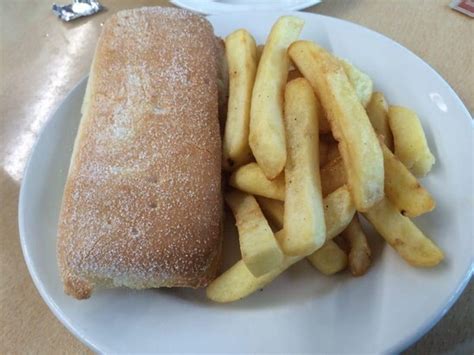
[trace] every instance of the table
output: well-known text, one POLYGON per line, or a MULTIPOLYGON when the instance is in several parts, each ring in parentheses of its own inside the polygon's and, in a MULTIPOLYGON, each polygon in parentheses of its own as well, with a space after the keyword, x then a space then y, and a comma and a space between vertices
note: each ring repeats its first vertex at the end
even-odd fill
MULTIPOLYGON (((76 339, 59 323, 38 294, 29 275, 21 253, 17 223, 17 207, 20 183, 26 161, 40 129, 65 96, 88 72, 97 38, 104 20, 119 9, 148 5, 170 5, 165 1, 129 0, 101 0, 108 11, 70 23, 64 23, 55 18, 50 9, 53 1, 37 0, 5 0, 0 3, 0 90, 0 200, 2 205, 0 215, 0 353, 13 352, 63 353, 68 352, 91 353, 88 349, 76 339)), ((473 43, 466 40, 473 37, 474 24, 467 16, 451 10, 447 5, 448 0, 404 0, 400 1, 364 0, 354 1, 330 0, 306 10, 312 12, 345 19, 365 26, 391 37, 421 57, 436 69, 451 85, 472 113, 474 109, 474 81, 472 69, 473 43)), ((474 349, 473 305, 474 289, 472 281, 459 300, 443 319, 425 336, 407 350, 406 354, 427 353, 472 353, 474 349)))

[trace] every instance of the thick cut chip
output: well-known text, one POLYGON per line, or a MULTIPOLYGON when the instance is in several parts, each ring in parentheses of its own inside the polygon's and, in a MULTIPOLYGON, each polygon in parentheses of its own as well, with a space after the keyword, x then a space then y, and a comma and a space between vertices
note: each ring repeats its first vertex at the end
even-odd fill
POLYGON ((400 161, 382 142, 381 144, 384 156, 385 182, 385 193, 388 198, 397 208, 403 215, 410 217, 415 217, 433 210, 436 204, 430 193, 424 188, 416 178, 400 161))
POLYGON ((371 79, 367 74, 363 72, 348 61, 344 59, 340 59, 341 64, 361 103, 365 107, 367 106, 371 98, 373 91, 373 83, 371 79))
POLYGON ((367 240, 367 238, 360 224, 357 213, 349 225, 341 234, 344 239, 349 243, 350 249, 348 258, 349 260, 349 268, 353 276, 361 276, 366 273, 371 264, 371 250, 367 240))
POLYGON ((257 54, 255 41, 251 35, 246 31, 241 29, 234 32, 225 39, 226 54, 228 67, 229 79, 229 91, 228 108, 223 143, 223 165, 226 170, 234 170, 235 168, 251 161, 252 155, 248 141, 249 131, 250 111, 251 97, 256 73, 257 63, 257 54))
POLYGON ((297 39, 304 25, 304 21, 296 17, 290 16, 283 16, 274 24, 263 50, 259 63, 252 95, 250 125, 249 143, 254 156, 264 172, 268 179, 272 179, 279 175, 284 169, 286 162, 286 143, 283 119, 283 94, 287 79, 290 62, 287 52, 288 46, 297 39))
POLYGON ((287 83, 285 94, 285 115, 284 119, 286 131, 288 152, 285 170, 285 196, 284 225, 286 236, 281 243, 283 251, 288 255, 304 255, 321 247, 325 241, 326 231, 324 219, 323 202, 319 169, 319 155, 318 102, 308 81, 302 77, 287 83))
POLYGON ((383 187, 384 179, 383 156, 376 135, 367 115, 339 61, 324 49, 309 41, 296 41, 289 47, 289 55, 299 70, 310 83, 318 96, 330 122, 333 135, 339 143, 339 149, 344 161, 349 186, 356 206, 359 211, 365 211, 383 198, 383 187))
POLYGON ((393 138, 391 130, 389 125, 388 118, 388 105, 383 94, 379 92, 374 92, 369 103, 366 108, 367 113, 373 127, 377 134, 382 135, 385 143, 390 150, 393 150, 393 138))
POLYGON ((348 262, 348 258, 345 252, 333 241, 329 240, 319 249, 309 256, 307 258, 310 262, 317 270, 326 275, 331 275, 343 270, 347 267, 348 262))
POLYGON ((436 265, 443 260, 444 256, 442 251, 428 238, 424 235, 408 217, 403 216, 391 202, 385 198, 364 214, 364 215, 379 233, 401 256, 404 259, 413 266, 422 267, 431 267, 436 265))
POLYGON ((432 166, 435 162, 435 159, 429 148, 421 123, 415 112, 407 108, 396 106, 391 106, 388 112, 389 122, 394 140, 394 150, 395 154, 400 160, 415 176, 420 177, 425 176, 431 170, 432 166))
POLYGON ((272 180, 267 179, 261 168, 259 167, 257 163, 250 163, 237 169, 231 176, 228 183, 233 187, 250 194, 258 195, 283 201, 285 197, 285 179, 283 174, 272 180))
POLYGON ((339 156, 328 163, 322 167, 320 171, 321 177, 321 183, 323 196, 326 196, 337 189, 343 185, 347 182, 346 174, 343 163, 342 159, 343 158, 339 156))
POLYGON ((257 202, 253 196, 235 190, 226 194, 225 199, 234 214, 239 234, 239 240, 242 257, 242 259, 251 273, 257 277, 271 271, 280 265, 283 260, 283 254, 266 219, 261 211, 257 202))

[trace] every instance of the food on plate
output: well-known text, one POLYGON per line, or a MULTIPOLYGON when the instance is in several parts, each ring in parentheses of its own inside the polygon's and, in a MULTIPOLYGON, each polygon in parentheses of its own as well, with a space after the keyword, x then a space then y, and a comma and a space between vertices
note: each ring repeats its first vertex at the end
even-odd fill
MULTIPOLYGON (((326 228, 326 239, 330 239, 341 233, 350 222, 355 213, 355 208, 347 186, 343 185, 333 192, 324 198, 323 202, 326 228)), ((283 228, 283 224, 284 216, 281 212, 284 208, 283 202, 272 200, 273 205, 280 204, 281 207, 273 206, 272 217, 276 228, 283 228)), ((268 199, 263 199, 259 198, 259 202, 264 202, 260 205, 264 213, 268 210, 268 199)), ((283 236, 280 232, 279 237, 283 236)), ((268 214, 266 216, 270 218, 268 214)))
POLYGON ((330 240, 342 232, 350 222, 356 211, 355 206, 348 187, 345 184, 324 198, 324 207, 326 230, 326 240, 330 240))
MULTIPOLYGON (((442 260, 444 254, 406 217, 401 215, 400 211, 409 216, 416 216, 434 209, 434 200, 383 142, 379 142, 378 134, 391 145, 391 130, 388 124, 387 102, 381 93, 372 93, 372 79, 347 62, 337 59, 315 44, 307 41, 295 41, 289 47, 288 52, 297 69, 290 69, 284 96, 284 119, 286 138, 284 170, 272 175, 267 174, 263 165, 275 157, 276 150, 267 149, 252 163, 242 166, 233 173, 229 181, 231 185, 243 191, 256 195, 261 209, 277 232, 273 235, 286 255, 280 264, 265 274, 255 277, 242 260, 218 277, 207 289, 208 298, 218 302, 231 302, 245 297, 270 282, 291 265, 305 257, 322 272, 329 275, 349 267, 354 276, 365 275, 371 263, 371 250, 356 213, 360 210, 387 241, 411 264, 417 266, 434 266, 442 260), (326 230, 322 238, 315 238, 317 227, 316 221, 323 219, 326 230), (348 254, 331 239, 340 234, 348 245, 348 254), (322 219, 313 205, 324 195, 322 219), (327 130, 318 129, 322 122, 329 122, 327 130), (316 95, 310 92, 308 81, 316 95), (369 118, 363 106, 367 106, 369 118)), ((267 126, 258 132, 261 138, 271 129, 267 126)), ((262 59, 258 67, 270 66, 262 59)))
POLYGON ((420 267, 431 267, 436 265, 443 260, 444 256, 442 251, 428 238, 423 234, 409 218, 402 215, 388 198, 385 198, 368 211, 363 214, 374 227, 377 231, 401 256, 404 259, 413 266, 420 267))
POLYGON ((223 165, 226 170, 233 170, 238 167, 251 161, 252 155, 248 141, 250 114, 250 106, 253 86, 255 78, 257 63, 257 53, 255 41, 247 31, 240 29, 227 36, 225 40, 226 55, 229 75, 229 93, 227 117, 225 124, 225 131, 223 141, 223 165))
MULTIPOLYGON (((317 108, 318 109, 318 113, 319 125, 318 123, 320 133, 323 134, 329 133, 331 131, 330 126, 325 113, 320 104, 317 108)), ((294 69, 289 70, 287 82, 289 82, 295 79, 301 78, 303 77, 301 73, 300 73, 298 69, 294 68, 294 69)))
POLYGON ((344 59, 339 59, 341 64, 361 103, 365 108, 371 99, 372 94, 373 90, 373 84, 371 78, 348 61, 344 59))
POLYGON ((416 178, 385 145, 381 143, 384 157, 385 179, 385 194, 398 210, 404 215, 410 217, 416 217, 422 214, 432 211, 435 207, 436 203, 431 195, 420 183, 416 178))
MULTIPOLYGON (((337 244, 328 239, 323 246, 315 252, 307 257, 314 267, 323 273, 327 275, 340 271, 345 268, 347 261, 347 256, 343 250, 341 250, 337 244), (326 244, 331 245, 325 249, 326 244)), ((280 231, 283 227, 284 213, 284 202, 261 197, 256 198, 264 214, 272 224, 276 230, 280 231)), ((338 218, 342 220, 349 220, 354 213, 350 196, 347 190, 341 188, 341 193, 334 194, 329 201, 330 205, 335 205, 334 201, 338 201, 341 213, 338 218)), ((277 233, 277 239, 281 240, 283 236, 283 232, 277 233)), ((330 231, 331 235, 335 235, 334 231, 330 231)))
POLYGON ((209 299, 215 302, 222 303, 227 303, 237 301, 246 297, 270 283, 284 271, 296 262, 300 261, 303 257, 297 256, 285 256, 284 260, 280 266, 272 271, 259 277, 255 277, 248 269, 243 261, 241 259, 211 283, 206 289, 206 294, 209 299))
MULTIPOLYGON (((326 230, 326 242, 340 234, 350 222, 355 213, 355 207, 352 201, 348 188, 344 185, 324 198, 324 207, 326 230)), ((281 230, 275 234, 275 238, 281 243, 285 236, 286 231, 281 230)))
POLYGON ((290 45, 288 52, 291 58, 299 70, 310 83, 318 96, 330 122, 332 133, 339 143, 339 150, 343 158, 349 187, 356 207, 359 211, 366 211, 383 198, 384 171, 383 166, 383 155, 376 135, 372 127, 368 117, 339 61, 325 50, 314 43, 309 41, 297 41, 290 45))
POLYGON ((242 259, 251 273, 257 277, 269 272, 277 267, 283 260, 283 254, 266 219, 254 197, 248 194, 234 190, 226 193, 225 198, 234 215, 239 235, 239 241, 242 259))
MULTIPOLYGON (((428 166, 426 150, 417 157, 423 150, 419 143, 414 151, 402 145, 424 131, 415 127, 411 139, 404 130, 413 125, 413 117, 405 122, 399 122, 406 113, 395 110, 391 115, 384 97, 380 92, 373 93, 372 79, 347 61, 338 59, 314 43, 307 41, 296 41, 297 33, 293 33, 293 39, 284 43, 296 69, 284 65, 287 74, 281 75, 281 56, 270 60, 266 55, 271 39, 267 42, 258 68, 252 96, 249 142, 257 162, 241 166, 229 178, 230 185, 247 193, 255 195, 261 210, 276 231, 274 237, 285 255, 278 265, 266 268, 267 273, 256 276, 250 271, 244 260, 238 262, 212 282, 207 289, 207 297, 217 302, 231 302, 245 297, 268 284, 291 265, 306 257, 322 274, 331 275, 348 267, 354 276, 364 275, 370 266, 372 253, 356 212, 360 211, 391 246, 412 265, 428 267, 438 264, 443 258, 443 252, 404 215, 414 217, 432 210, 436 204, 429 192, 421 186, 414 175, 397 159, 397 149, 413 160, 411 167, 419 175, 428 166), (274 109, 275 115, 261 115, 253 122, 253 109, 274 109), (281 134, 281 105, 283 105, 285 134, 281 134), (270 83, 272 91, 265 97, 259 96, 270 83), (256 138, 267 145, 254 147, 251 140, 256 138), (277 89, 281 92, 280 101, 274 99, 277 89), (397 141, 397 134, 405 134, 404 139, 397 141), (252 124, 259 122, 258 129, 252 130, 252 124), (392 128, 391 116, 398 127, 392 128), (282 77, 288 84, 282 89, 282 77), (390 150, 394 146, 395 154, 390 150), (273 75, 275 80, 268 80, 273 75)), ((281 18, 273 28, 271 38, 281 24, 281 18)))
MULTIPOLYGON (((319 132, 322 134, 330 133, 331 129, 325 113, 320 104, 317 108, 318 110, 319 128, 319 132)), ((295 79, 302 78, 303 76, 299 71, 299 70, 295 68, 290 70, 289 69, 287 82, 289 82, 295 79)))
POLYGON ((203 287, 213 280, 220 264, 222 216, 221 172, 221 147, 218 116, 218 47, 212 28, 207 20, 188 11, 169 8, 144 8, 118 12, 105 23, 97 47, 82 108, 82 118, 76 139, 64 192, 58 227, 57 255, 65 292, 79 299, 88 298, 96 287, 124 286, 139 289, 153 287, 203 287))
POLYGON ((322 167, 320 171, 321 177, 321 182, 322 192, 323 196, 326 196, 347 182, 346 174, 341 156, 339 156, 334 159, 322 167))
POLYGON ((361 276, 366 273, 371 264, 371 250, 364 232, 358 218, 357 213, 351 222, 341 234, 342 236, 349 244, 350 251, 348 256, 349 264, 349 269, 353 276, 361 276))
MULTIPOLYGON (((295 263, 304 258, 304 256, 285 256, 283 262, 274 270, 266 274, 256 278, 248 269, 244 262, 240 260, 217 278, 207 287, 206 292, 208 298, 216 302, 224 303, 236 301, 249 295, 273 281, 278 275, 295 263)), ((343 231, 351 221, 355 211, 348 189, 344 186, 327 196, 324 200, 326 229, 327 233, 326 238, 330 240, 343 231)), ((280 240, 284 232, 283 230, 275 234, 275 239, 280 240)))
POLYGON ((385 98, 383 94, 379 92, 374 92, 369 103, 366 108, 367 114, 376 133, 383 136, 384 142, 389 149, 393 151, 393 137, 390 128, 388 120, 388 105, 385 98))
POLYGON ((429 148, 421 123, 415 112, 407 108, 396 106, 390 106, 388 113, 389 123, 393 135, 394 143, 394 150, 395 154, 406 167, 417 177, 423 177, 431 170, 432 166, 435 162, 435 159, 429 148))
POLYGON ((285 198, 285 179, 283 173, 271 181, 267 178, 258 164, 253 162, 245 165, 233 172, 229 179, 229 184, 233 187, 250 194, 258 195, 283 201, 285 198))
POLYGON ((343 270, 347 267, 348 258, 345 252, 332 240, 328 240, 323 246, 312 254, 307 257, 311 264, 319 271, 328 276, 336 273, 343 270))
POLYGON ((285 168, 285 197, 284 220, 285 237, 281 242, 282 250, 288 255, 305 255, 321 247, 325 243, 326 234, 319 168, 319 155, 318 102, 308 81, 302 77, 288 83, 285 90, 284 119, 287 142, 287 160, 285 168))
POLYGON ((286 163, 286 143, 283 119, 283 94, 287 79, 290 61, 287 52, 288 46, 297 39, 304 25, 304 21, 296 17, 290 16, 284 16, 279 18, 273 26, 269 36, 265 44, 257 70, 252 96, 251 106, 249 142, 253 155, 267 178, 274 179, 283 171, 286 163))
POLYGON ((444 259, 443 252, 408 219, 434 210, 435 200, 416 178, 430 172, 434 160, 418 117, 409 109, 388 105, 381 92, 374 92, 371 78, 347 61, 334 56, 313 42, 298 40, 304 21, 292 16, 281 16, 274 25, 265 45, 257 46, 251 34, 243 28, 227 35, 225 42, 215 37, 208 20, 184 10, 165 8, 143 8, 116 13, 105 25, 97 47, 82 108, 82 117, 74 148, 62 203, 58 231, 57 255, 65 292, 79 299, 88 298, 96 287, 207 287, 207 298, 217 302, 231 302, 245 297, 268 284, 293 264, 305 258, 324 275, 331 275, 348 268, 354 276, 364 275, 370 267, 372 252, 356 211, 361 212, 387 242, 411 265, 419 267, 435 266, 444 259), (234 215, 239 236, 241 260, 215 279, 221 260, 223 211, 222 184, 225 190, 225 199, 234 215), (225 125, 221 144, 220 130, 225 125))
MULTIPOLYGON (((355 213, 355 207, 350 194, 349 190, 345 184, 339 188, 325 197, 323 202, 324 206, 324 216, 326 227, 326 241, 333 238, 342 232, 351 221, 355 213)), ((285 237, 285 232, 281 230, 274 235, 280 244, 285 237)), ((275 212, 274 217, 283 227, 283 217, 275 212)))
MULTIPOLYGON (((385 172, 384 185, 385 194, 398 209, 403 214, 409 217, 415 217, 433 210, 436 204, 432 196, 420 183, 416 178, 382 142, 381 144, 384 157, 384 168, 385 172)), ((324 197, 347 182, 341 156, 326 164, 321 170, 321 184, 324 197)))

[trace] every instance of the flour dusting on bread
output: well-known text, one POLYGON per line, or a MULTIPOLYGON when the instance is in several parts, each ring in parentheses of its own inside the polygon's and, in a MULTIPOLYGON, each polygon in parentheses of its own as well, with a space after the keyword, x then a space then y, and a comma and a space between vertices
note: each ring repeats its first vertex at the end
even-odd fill
POLYGON ((97 47, 84 105, 82 118, 64 194, 59 226, 58 257, 66 291, 79 299, 88 297, 95 285, 141 288, 167 286, 203 287, 215 276, 220 252, 222 203, 221 198, 220 154, 221 148, 218 117, 217 82, 218 63, 216 42, 211 25, 203 18, 184 10, 169 8, 143 8, 119 12, 107 21, 97 47))

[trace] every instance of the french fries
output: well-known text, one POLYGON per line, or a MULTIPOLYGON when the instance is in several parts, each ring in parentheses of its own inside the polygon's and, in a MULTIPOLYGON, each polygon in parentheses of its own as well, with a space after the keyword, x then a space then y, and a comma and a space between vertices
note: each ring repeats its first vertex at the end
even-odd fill
POLYGON ((376 132, 384 137, 384 142, 389 149, 393 151, 393 137, 390 128, 388 120, 388 105, 383 94, 379 92, 374 92, 369 103, 366 108, 367 113, 373 127, 376 132))
POLYGON ((383 198, 384 173, 382 152, 377 138, 364 109, 360 102, 339 61, 322 48, 309 41, 296 41, 289 48, 288 52, 295 65, 310 83, 318 96, 331 124, 332 132, 339 144, 339 149, 344 161, 348 182, 357 210, 365 211, 383 198))
POLYGON ((373 90, 373 85, 372 81, 369 76, 357 68, 351 63, 344 59, 339 59, 342 66, 348 78, 354 89, 359 100, 364 107, 367 106, 371 98, 373 90))
MULTIPOLYGON (((272 281, 285 270, 295 263, 304 258, 304 256, 285 256, 283 261, 280 266, 268 273, 259 277, 255 277, 248 269, 242 260, 239 261, 217 278, 207 287, 206 292, 208 298, 213 301, 223 303, 232 302, 244 298, 272 281)), ((327 196, 324 200, 325 214, 325 218, 327 234, 326 239, 331 239, 344 230, 351 221, 355 211, 348 189, 344 186, 327 196)), ((284 231, 281 231, 275 234, 275 239, 280 240, 284 231)))
POLYGON ((288 83, 285 92, 285 115, 284 119, 286 131, 288 152, 285 170, 285 198, 284 219, 285 237, 281 242, 282 250, 288 255, 305 255, 321 247, 325 241, 326 231, 322 201, 321 184, 319 172, 319 153, 318 102, 309 83, 304 78, 299 78, 288 83))
MULTIPOLYGON (((322 134, 326 134, 331 132, 331 130, 329 122, 323 109, 321 105, 317 106, 318 113, 319 133, 322 134)), ((291 81, 292 80, 303 77, 301 73, 296 69, 289 72, 289 78, 292 77, 291 81), (298 75, 294 74, 297 71, 298 75)))
POLYGON ((283 93, 287 78, 290 61, 287 52, 288 46, 297 39, 304 25, 304 21, 296 17, 284 16, 279 18, 273 26, 264 48, 258 67, 252 95, 250 121, 249 143, 254 157, 268 179, 275 179, 283 170, 286 163, 286 143, 283 119, 283 93))
POLYGON ((348 258, 345 252, 332 240, 328 240, 323 246, 312 254, 307 257, 310 262, 317 270, 326 275, 331 275, 343 270, 347 267, 348 258))
POLYGON ((252 155, 248 141, 250 114, 250 107, 253 85, 255 78, 257 63, 257 53, 255 41, 251 35, 246 31, 241 29, 234 32, 225 39, 226 55, 228 65, 229 79, 229 91, 228 108, 223 143, 223 165, 225 169, 230 171, 242 165, 251 161, 252 155))
MULTIPOLYGON (((324 212, 326 228, 326 243, 335 237, 343 231, 351 221, 355 213, 355 208, 348 188, 344 185, 324 198, 324 212)), ((283 229, 276 233, 275 237, 281 245, 286 236, 287 230, 283 229)))
POLYGON ((262 170, 257 163, 250 163, 239 168, 233 173, 229 179, 229 184, 233 187, 248 193, 275 199, 283 201, 285 198, 285 179, 283 174, 272 180, 267 179, 262 170))
POLYGON ((295 257, 285 256, 282 264, 272 271, 259 277, 256 277, 249 271, 244 262, 240 260, 225 272, 213 281, 206 289, 206 294, 209 299, 215 302, 222 303, 227 303, 237 301, 246 297, 253 293, 257 290, 262 288, 271 282, 283 272, 296 262, 300 261, 303 257, 297 256, 295 257))
POLYGON ((239 234, 239 240, 242 259, 249 271, 256 277, 266 274, 279 266, 283 261, 283 254, 276 240, 272 231, 259 207, 258 203, 253 196, 235 190, 226 194, 225 199, 234 214, 239 234))
POLYGON ((365 274, 370 266, 371 262, 371 250, 366 237, 358 219, 357 215, 355 215, 351 222, 341 235, 350 245, 350 251, 348 256, 349 264, 349 268, 353 276, 361 276, 365 274))
POLYGON ((343 185, 347 182, 346 174, 341 156, 334 159, 322 167, 320 171, 321 177, 321 183, 323 197, 327 195, 343 185))
POLYGON ((426 190, 392 152, 382 143, 381 144, 384 157, 385 181, 385 193, 388 198, 397 208, 403 215, 410 217, 415 217, 433 210, 436 204, 430 193, 426 190))
MULTIPOLYGON (((384 169, 385 173, 384 184, 384 188, 385 194, 404 216, 415 217, 433 210, 436 204, 430 193, 426 190, 390 150, 386 147, 384 143, 381 143, 384 159, 384 169)), ((344 169, 340 156, 326 164, 321 170, 321 183, 323 195, 324 196, 346 183, 346 178, 344 169)))
POLYGON ((415 176, 420 177, 425 176, 431 170, 432 166, 436 161, 430 150, 420 121, 416 113, 409 109, 398 106, 391 106, 388 112, 389 122, 394 140, 394 150, 395 154, 400 160, 415 176))
POLYGON ((435 207, 435 200, 416 178, 429 172, 434 162, 418 117, 410 110, 395 106, 389 107, 382 93, 374 92, 371 78, 347 61, 336 57, 312 42, 297 40, 304 21, 292 16, 282 16, 274 24, 265 45, 258 46, 246 30, 237 30, 226 38, 227 59, 230 79, 228 115, 223 144, 223 168, 231 173, 227 183, 234 188, 224 197, 235 215, 242 258, 207 287, 207 298, 217 302, 231 302, 244 298, 269 283, 293 264, 305 258, 324 275, 331 275, 348 268, 354 277, 364 275, 371 264, 372 253, 356 211, 362 213, 388 243, 410 264, 417 267, 433 267, 444 259, 443 252, 413 224, 409 217, 415 217, 430 211, 435 207))
POLYGON ((326 228, 326 240, 332 239, 342 232, 345 229, 352 219, 356 211, 355 207, 348 188, 345 184, 324 198, 324 208, 326 228))
MULTIPOLYGON (((307 257, 313 266, 325 275, 329 275, 345 269, 347 262, 347 255, 337 244, 328 239, 323 246, 312 254, 307 257)), ((256 197, 264 214, 273 224, 278 229, 283 229, 284 209, 283 202, 266 198, 256 197)), ((338 200, 339 211, 343 212, 349 209, 348 214, 339 214, 339 220, 349 220, 354 213, 353 207, 351 210, 352 204, 349 193, 346 189, 341 189, 342 192, 336 194, 325 200, 327 206, 335 206, 338 200)), ((284 231, 280 231, 276 236, 277 240, 282 240, 284 231)), ((329 230, 331 237, 335 235, 334 231, 329 230)), ((333 224, 327 227, 332 229, 333 224)))
POLYGON ((402 215, 388 199, 386 197, 368 211, 363 214, 379 233, 401 256, 404 259, 413 266, 420 267, 431 267, 437 265, 444 257, 443 252, 428 238, 420 231, 410 219, 402 215))

